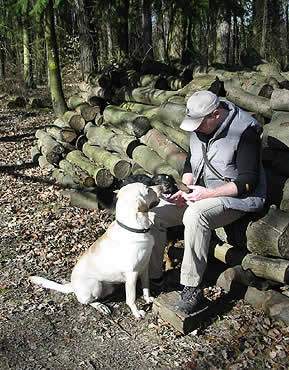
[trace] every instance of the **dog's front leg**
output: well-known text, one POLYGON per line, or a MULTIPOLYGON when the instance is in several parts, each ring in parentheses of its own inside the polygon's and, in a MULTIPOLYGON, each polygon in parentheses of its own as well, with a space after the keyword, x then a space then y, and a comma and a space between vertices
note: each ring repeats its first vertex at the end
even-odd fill
POLYGON ((143 292, 143 297, 146 303, 152 303, 154 299, 151 295, 150 297, 149 280, 149 276, 148 267, 146 267, 142 273, 141 276, 141 280, 143 292))
POLYGON ((138 274, 137 272, 127 272, 126 275, 125 289, 126 291, 126 302, 127 304, 130 308, 134 316, 138 319, 142 318, 145 316, 145 312, 141 310, 138 310, 135 302, 136 300, 136 285, 138 274))

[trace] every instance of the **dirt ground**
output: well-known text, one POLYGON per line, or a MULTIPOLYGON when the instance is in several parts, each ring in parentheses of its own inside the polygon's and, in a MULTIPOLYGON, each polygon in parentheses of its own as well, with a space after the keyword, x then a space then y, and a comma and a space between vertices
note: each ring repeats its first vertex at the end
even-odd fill
MULTIPOLYGON (((1 304, 0 319, 0 369, 34 370, 39 369, 67 370, 86 369, 139 369, 143 368, 190 369, 289 369, 289 328, 280 323, 273 322, 261 312, 255 310, 241 300, 227 299, 221 310, 201 324, 199 328, 186 336, 181 335, 149 311, 143 321, 136 321, 124 304, 123 295, 110 304, 113 309, 112 317, 104 317, 92 308, 80 305, 73 295, 64 295, 32 286, 27 279, 30 274, 37 274, 61 281, 69 279, 69 273, 78 255, 103 233, 113 217, 105 211, 87 210, 70 207, 62 189, 55 185, 46 171, 31 163, 30 154, 31 146, 36 143, 35 132, 37 128, 44 127, 53 121, 53 112, 32 112, 0 109, 0 116, 0 206, 1 243, 0 254, 0 300, 1 304)), ((139 297, 138 305, 144 304, 139 297)))

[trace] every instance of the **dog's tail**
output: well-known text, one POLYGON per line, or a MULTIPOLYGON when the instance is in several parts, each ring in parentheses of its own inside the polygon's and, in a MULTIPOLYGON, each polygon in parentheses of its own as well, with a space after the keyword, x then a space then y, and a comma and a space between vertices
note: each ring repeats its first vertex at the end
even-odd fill
POLYGON ((60 284, 42 277, 38 276, 30 276, 29 279, 33 284, 39 285, 43 287, 44 288, 55 290, 64 293, 72 293, 73 291, 73 289, 71 283, 60 284))

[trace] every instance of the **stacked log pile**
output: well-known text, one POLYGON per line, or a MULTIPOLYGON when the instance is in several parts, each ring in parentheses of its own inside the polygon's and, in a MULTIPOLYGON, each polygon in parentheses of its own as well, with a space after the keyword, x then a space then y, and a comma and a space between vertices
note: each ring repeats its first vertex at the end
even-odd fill
MULTIPOLYGON (((46 131, 42 130, 37 131, 38 145, 33 150, 33 159, 39 161, 39 165, 48 168, 54 178, 64 186, 86 190, 88 195, 84 201, 94 207, 98 200, 91 195, 99 188, 110 188, 115 181, 121 180, 132 174, 152 174, 164 173, 172 175, 176 180, 180 180, 188 149, 188 135, 180 130, 179 126, 185 114, 187 98, 194 92, 201 89, 210 89, 248 111, 264 125, 263 142, 263 159, 268 185, 268 199, 263 217, 250 223, 246 230, 246 249, 240 252, 236 247, 239 241, 224 237, 223 230, 217 230, 223 242, 215 248, 215 257, 231 266, 220 276, 218 284, 227 289, 235 282, 264 289, 272 286, 280 288, 289 285, 289 93, 287 76, 273 66, 265 65, 259 67, 258 71, 240 73, 217 70, 210 71, 206 74, 196 73, 191 81, 185 73, 179 78, 162 74, 155 71, 156 66, 146 66, 137 70, 119 71, 92 77, 88 82, 79 84, 79 92, 69 99, 69 110, 62 117, 58 117, 46 131)), ((259 307, 258 293, 261 301, 265 295, 259 290, 254 290, 254 294, 248 293, 247 298, 249 302, 259 307)), ((274 291, 274 300, 279 293, 274 291)), ((236 232, 240 234, 240 224, 236 232)), ((287 315, 279 314, 282 319, 287 315)))

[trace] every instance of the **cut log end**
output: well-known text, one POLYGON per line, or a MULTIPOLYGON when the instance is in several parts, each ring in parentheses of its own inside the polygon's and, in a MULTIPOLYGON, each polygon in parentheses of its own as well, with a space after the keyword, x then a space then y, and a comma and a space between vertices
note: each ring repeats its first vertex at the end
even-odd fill
POLYGON ((113 176, 108 170, 104 168, 100 168, 95 174, 94 177, 95 183, 98 187, 105 188, 109 187, 112 185, 113 181, 113 176))

